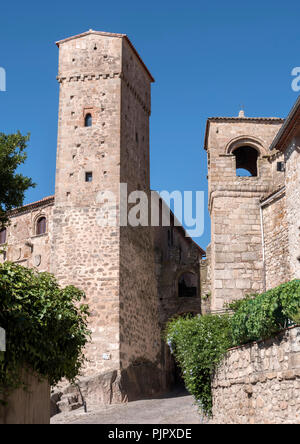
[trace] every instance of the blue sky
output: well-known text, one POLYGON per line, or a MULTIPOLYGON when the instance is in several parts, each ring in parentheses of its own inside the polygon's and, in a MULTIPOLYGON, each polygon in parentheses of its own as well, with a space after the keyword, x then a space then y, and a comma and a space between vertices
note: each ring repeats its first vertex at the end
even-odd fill
MULTIPOLYGON (((28 161, 22 171, 33 178, 38 187, 27 192, 26 203, 37 200, 54 192, 58 97, 57 70, 58 49, 53 42, 91 29, 128 34, 156 80, 152 90, 151 142, 151 185, 154 190, 207 190, 206 175, 206 155, 203 149, 205 123, 208 116, 228 116, 237 115, 242 103, 247 116, 286 116, 297 97, 291 88, 291 70, 300 64, 299 50, 300 36, 299 20, 300 2, 291 0, 287 2, 254 0, 250 2, 232 1, 172 0, 144 2, 134 0, 90 1, 66 0, 46 2, 28 0, 1 3, 0 50, 0 66, 5 68, 7 73, 7 93, 0 92, 0 131, 8 133, 20 130, 24 133, 31 132, 28 161)), ((204 235, 196 240, 204 249, 210 240, 209 214, 206 210, 204 235)))

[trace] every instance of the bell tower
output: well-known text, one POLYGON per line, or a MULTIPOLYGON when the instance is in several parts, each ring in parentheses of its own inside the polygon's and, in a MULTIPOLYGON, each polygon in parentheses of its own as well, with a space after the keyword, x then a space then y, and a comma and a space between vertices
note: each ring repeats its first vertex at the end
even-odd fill
POLYGON ((241 298, 247 294, 264 291, 264 269, 262 245, 262 236, 260 212, 260 199, 271 192, 276 174, 275 167, 269 160, 268 148, 282 124, 284 120, 276 118, 248 118, 242 110, 238 117, 214 117, 208 119, 206 128, 205 143, 208 159, 209 210, 211 217, 211 260, 212 310, 218 310, 223 308, 225 302, 241 298))

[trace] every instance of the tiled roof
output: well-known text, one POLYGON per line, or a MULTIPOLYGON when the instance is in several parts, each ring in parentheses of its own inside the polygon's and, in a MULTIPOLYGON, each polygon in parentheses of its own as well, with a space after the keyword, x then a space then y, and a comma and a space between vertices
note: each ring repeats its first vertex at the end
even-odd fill
POLYGON ((162 198, 157 191, 153 190, 150 191, 157 193, 159 199, 168 210, 169 211, 174 223, 174 229, 178 230, 185 238, 187 242, 194 245, 198 250, 200 252, 201 256, 206 256, 206 251, 201 248, 189 235, 178 219, 176 217, 173 212, 162 198))
POLYGON ((220 117, 211 117, 206 120, 211 121, 243 121, 241 122, 248 121, 267 121, 284 122, 285 119, 276 117, 222 117, 218 116, 220 117))
POLYGON ((270 150, 278 149, 276 150, 284 151, 289 138, 293 133, 295 127, 299 127, 300 123, 300 95, 292 108, 290 112, 283 125, 277 134, 270 147, 270 150))
POLYGON ((28 211, 30 210, 46 204, 54 202, 55 197, 54 195, 52 196, 48 196, 38 201, 31 203, 25 205, 21 207, 13 209, 9 213, 10 216, 13 216, 20 213, 21 212, 28 211))
POLYGON ((207 150, 208 134, 209 126, 210 122, 241 122, 246 123, 251 122, 255 123, 256 122, 280 123, 284 123, 285 119, 276 117, 244 117, 239 116, 237 117, 211 117, 207 119, 205 132, 204 145, 204 149, 207 150))

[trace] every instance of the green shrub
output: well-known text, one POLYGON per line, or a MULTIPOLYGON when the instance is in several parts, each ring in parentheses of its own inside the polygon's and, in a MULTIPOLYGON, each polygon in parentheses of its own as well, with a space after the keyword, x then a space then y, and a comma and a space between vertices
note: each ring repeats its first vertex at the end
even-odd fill
POLYGON ((209 315, 193 317, 182 317, 173 319, 168 323, 166 331, 166 339, 181 369, 183 378, 187 389, 195 398, 198 404, 206 414, 210 413, 212 408, 211 379, 217 367, 230 347, 262 339, 270 338, 289 325, 300 323, 300 280, 294 280, 261 294, 248 295, 243 299, 228 304, 228 308, 233 311, 233 315, 209 315))
POLYGON ((21 369, 28 368, 35 372, 43 378, 47 378, 52 386, 64 377, 73 382, 79 372, 84 362, 83 349, 89 338, 89 332, 87 328, 88 306, 80 303, 84 296, 83 292, 72 286, 61 289, 55 278, 47 273, 38 273, 18 265, 6 262, 0 266, 0 326, 6 330, 6 353, 0 353, 0 399, 11 390, 22 386, 21 369))
POLYGON ((170 321, 167 326, 166 335, 167 341, 181 369, 183 378, 187 389, 194 397, 199 405, 206 414, 210 414, 212 406, 211 378, 216 368, 222 359, 227 350, 232 344, 230 329, 230 317, 226 315, 221 316, 217 315, 203 315, 205 316, 187 317, 182 317, 176 318, 170 321))
POLYGON ((254 296, 249 296, 239 301, 229 304, 229 308, 233 309, 235 312, 232 318, 232 334, 235 346, 253 341, 270 338, 280 331, 293 323, 299 322, 300 296, 300 280, 294 280, 286 283, 264 293, 254 296))
POLYGON ((292 315, 292 319, 295 324, 300 325, 300 307, 296 313, 292 315))

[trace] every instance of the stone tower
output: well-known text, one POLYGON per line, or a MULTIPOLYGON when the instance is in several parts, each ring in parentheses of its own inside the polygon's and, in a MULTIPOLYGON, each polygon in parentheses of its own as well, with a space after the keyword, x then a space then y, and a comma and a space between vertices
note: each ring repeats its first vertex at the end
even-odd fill
POLYGON ((263 257, 260 199, 272 192, 277 181, 281 177, 276 168, 276 163, 270 161, 268 149, 283 122, 280 118, 247 118, 241 111, 239 116, 231 118, 221 117, 209 118, 207 122, 205 141, 208 159, 209 210, 211 215, 211 268, 212 310, 222 309, 225 302, 240 298, 247 294, 265 290, 264 264, 263 257))
POLYGON ((149 227, 99 226, 98 216, 105 202, 99 200, 99 192, 112 192, 116 197, 117 213, 120 207, 119 183, 126 183, 129 191, 142 189, 149 193, 149 122, 151 103, 151 85, 153 78, 126 35, 91 31, 58 42, 59 52, 59 70, 58 79, 60 86, 57 159, 51 271, 56 275, 62 285, 72 284, 81 288, 85 291, 91 312, 92 343, 87 347, 86 354, 89 361, 85 371, 85 376, 103 378, 103 385, 108 384, 109 400, 134 399, 137 390, 139 395, 161 390, 162 376, 160 365, 161 338, 158 322, 158 300, 154 264, 153 233, 149 227))

